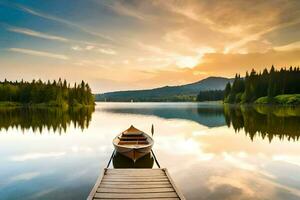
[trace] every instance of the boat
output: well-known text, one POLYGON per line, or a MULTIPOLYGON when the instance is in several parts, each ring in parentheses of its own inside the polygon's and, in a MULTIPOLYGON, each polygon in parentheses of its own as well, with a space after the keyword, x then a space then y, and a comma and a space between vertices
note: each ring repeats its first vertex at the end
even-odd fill
POLYGON ((117 152, 135 161, 151 152, 151 150, 154 143, 153 139, 147 134, 131 125, 129 128, 121 133, 113 139, 113 144, 115 148, 116 152, 117 152))

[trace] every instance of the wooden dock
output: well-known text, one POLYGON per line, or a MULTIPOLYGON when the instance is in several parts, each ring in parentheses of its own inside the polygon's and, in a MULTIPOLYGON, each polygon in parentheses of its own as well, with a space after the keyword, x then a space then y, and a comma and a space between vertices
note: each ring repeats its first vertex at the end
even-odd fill
POLYGON ((163 200, 183 200, 185 199, 176 187, 170 176, 166 168, 152 169, 109 169, 105 168, 102 175, 98 179, 87 200, 99 200, 104 199, 108 200, 115 199, 134 199, 163 200))

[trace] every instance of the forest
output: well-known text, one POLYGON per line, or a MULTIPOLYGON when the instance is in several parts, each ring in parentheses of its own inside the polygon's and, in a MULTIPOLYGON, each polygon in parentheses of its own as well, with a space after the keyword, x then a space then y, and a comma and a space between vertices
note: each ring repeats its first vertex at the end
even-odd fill
POLYGON ((224 102, 229 103, 248 103, 271 104, 300 104, 300 71, 299 67, 290 67, 289 69, 283 68, 276 70, 273 65, 270 70, 264 69, 263 72, 257 72, 253 69, 249 75, 248 71, 243 79, 239 74, 236 74, 233 84, 227 83, 225 88, 224 95, 224 102))
POLYGON ((83 81, 79 84, 75 83, 72 87, 66 80, 62 81, 60 78, 57 82, 55 79, 52 83, 51 81, 43 82, 41 80, 29 82, 23 81, 18 82, 18 81, 13 82, 5 80, 2 82, 0 82, 0 105, 4 106, 21 105, 34 105, 45 106, 64 107, 83 106, 87 106, 94 105, 94 97, 92 93, 89 85, 83 81))
POLYGON ((216 101, 223 100, 224 98, 224 90, 210 90, 206 91, 200 91, 198 95, 197 94, 197 98, 196 100, 201 102, 202 101, 216 101))

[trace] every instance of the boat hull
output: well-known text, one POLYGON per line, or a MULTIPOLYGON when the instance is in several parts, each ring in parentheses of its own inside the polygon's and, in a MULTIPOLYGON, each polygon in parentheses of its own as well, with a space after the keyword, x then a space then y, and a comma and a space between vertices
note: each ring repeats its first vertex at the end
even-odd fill
POLYGON ((133 160, 134 161, 139 160, 137 159, 141 158, 147 154, 150 153, 151 150, 153 145, 148 146, 144 147, 132 147, 120 146, 114 145, 116 151, 121 154, 133 160))

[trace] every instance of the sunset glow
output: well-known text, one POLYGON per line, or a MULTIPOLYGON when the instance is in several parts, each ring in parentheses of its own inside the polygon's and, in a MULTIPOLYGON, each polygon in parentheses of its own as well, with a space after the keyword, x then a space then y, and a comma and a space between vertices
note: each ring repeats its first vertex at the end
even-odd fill
POLYGON ((71 82, 78 81, 83 79, 89 82, 94 92, 101 92, 130 89, 150 88, 167 85, 177 85, 200 80, 209 76, 216 76, 233 77, 236 72, 243 74, 253 68, 259 70, 274 65, 278 68, 283 67, 296 66, 300 65, 300 1, 265 1, 261 3, 250 1, 199 1, 195 0, 183 1, 174 0, 168 1, 159 0, 143 1, 134 0, 130 1, 80 0, 71 4, 67 1, 55 0, 44 2, 38 2, 34 0, 23 1, 9 0, 1 0, 0 5, 0 57, 1 79, 22 79, 29 80, 41 78, 45 80, 50 79, 65 78, 71 82))

